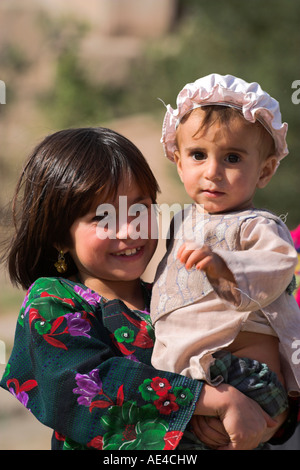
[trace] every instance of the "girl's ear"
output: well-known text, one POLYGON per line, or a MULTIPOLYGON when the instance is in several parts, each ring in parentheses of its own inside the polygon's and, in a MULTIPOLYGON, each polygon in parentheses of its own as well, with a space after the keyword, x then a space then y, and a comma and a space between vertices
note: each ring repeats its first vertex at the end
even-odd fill
POLYGON ((177 149, 174 153, 174 160, 177 166, 177 171, 179 175, 182 182, 184 182, 183 179, 181 163, 180 154, 178 150, 177 149))
POLYGON ((275 172, 277 168, 278 164, 278 159, 276 156, 272 155, 268 157, 267 158, 261 168, 261 170, 259 178, 257 184, 257 188, 263 188, 268 184, 275 172))

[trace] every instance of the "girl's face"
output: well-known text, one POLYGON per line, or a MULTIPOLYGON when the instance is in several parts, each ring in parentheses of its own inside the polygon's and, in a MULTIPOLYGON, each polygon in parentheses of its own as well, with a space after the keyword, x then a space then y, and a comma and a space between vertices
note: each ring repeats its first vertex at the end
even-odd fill
POLYGON ((256 189, 264 187, 271 178, 276 166, 277 159, 273 156, 267 158, 263 156, 260 147, 261 139, 259 130, 254 126, 249 126, 239 117, 233 118, 228 125, 223 126, 217 121, 199 131, 204 115, 203 109, 194 110, 186 121, 178 126, 177 136, 178 150, 174 153, 178 171, 187 192, 192 199, 203 207, 205 212, 216 213, 252 208, 252 202, 256 189))
POLYGON ((152 211, 152 199, 145 195, 133 179, 131 183, 124 183, 120 185, 116 198, 112 201, 106 201, 104 205, 98 204, 86 215, 76 220, 71 227, 70 231, 73 244, 69 251, 78 269, 80 278, 86 285, 101 293, 101 286, 102 282, 106 284, 111 282, 115 283, 139 279, 154 254, 157 243, 157 237, 153 237, 153 223, 155 227, 152 211), (98 210, 103 207, 108 215, 103 218, 103 210, 98 210))

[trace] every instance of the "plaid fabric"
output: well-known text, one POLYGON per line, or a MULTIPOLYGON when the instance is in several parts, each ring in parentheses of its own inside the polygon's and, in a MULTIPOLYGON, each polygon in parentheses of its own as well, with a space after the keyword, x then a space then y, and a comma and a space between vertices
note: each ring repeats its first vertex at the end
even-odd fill
POLYGON ((246 358, 239 358, 226 351, 220 351, 214 354, 215 360, 214 364, 210 367, 211 379, 222 376, 225 382, 233 386, 246 395, 257 402, 271 417, 275 417, 284 411, 288 406, 288 399, 286 391, 274 372, 270 371, 266 364, 262 364, 257 361, 246 358))
MULTIPOLYGON (((38 280, 27 293, 19 315, 13 350, 0 385, 12 394, 44 424, 54 430, 52 449, 147 450, 172 449, 176 448, 191 417, 200 394, 202 384, 179 375, 156 370, 151 365, 151 358, 154 334, 147 311, 142 312, 129 310, 120 300, 105 301, 96 293, 81 285, 59 278, 44 278, 38 280)), ((151 292, 149 286, 143 283, 146 304, 149 306, 151 292)))
MULTIPOLYGON (((220 351, 214 354, 215 360, 214 364, 210 367, 211 378, 214 379, 220 376, 223 377, 224 382, 233 386, 246 395, 254 400, 272 417, 280 414, 289 406, 287 394, 275 373, 269 370, 266 364, 262 364, 257 361, 246 358, 239 358, 226 351, 220 351)), ((203 443, 187 428, 179 445, 179 450, 212 450, 203 443)), ((267 444, 261 444, 256 450, 262 450, 267 447, 267 444)))

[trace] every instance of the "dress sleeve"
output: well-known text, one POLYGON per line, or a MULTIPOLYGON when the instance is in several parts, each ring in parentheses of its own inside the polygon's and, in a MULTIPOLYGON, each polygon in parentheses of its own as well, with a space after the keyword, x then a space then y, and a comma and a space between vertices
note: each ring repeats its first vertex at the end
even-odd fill
POLYGON ((233 274, 238 288, 233 288, 229 283, 221 282, 219 286, 213 286, 219 296, 233 303, 238 311, 253 311, 264 308, 278 298, 291 284, 297 262, 297 255, 288 230, 285 224, 259 216, 243 223, 241 228, 239 245, 237 251, 215 250, 222 257, 233 274))
POLYGON ((98 302, 88 302, 80 296, 73 295, 57 280, 45 280, 35 284, 26 297, 18 320, 14 347, 1 384, 26 406, 41 422, 55 431, 54 448, 95 448, 100 450, 123 449, 159 450, 176 448, 192 415, 201 390, 202 384, 179 375, 156 370, 149 364, 153 344, 150 325, 131 311, 123 311, 116 301, 106 313, 98 302), (109 321, 103 321, 105 314, 109 321), (109 325, 115 325, 113 330, 109 325))

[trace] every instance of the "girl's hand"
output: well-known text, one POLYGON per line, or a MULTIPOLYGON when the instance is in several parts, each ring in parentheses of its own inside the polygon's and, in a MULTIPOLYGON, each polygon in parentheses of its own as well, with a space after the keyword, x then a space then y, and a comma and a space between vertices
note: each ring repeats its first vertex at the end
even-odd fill
MULTIPOLYGON (((255 449, 261 442, 265 442, 272 433, 271 428, 275 433, 278 423, 265 413, 257 403, 243 394, 233 387, 227 384, 222 384, 216 387, 212 387, 204 383, 202 391, 195 410, 196 415, 214 416, 220 419, 228 436, 226 444, 226 436, 220 427, 217 429, 218 435, 209 433, 208 438, 208 442, 215 442, 215 448, 222 450, 248 450, 255 449)), ((200 434, 195 434, 204 442, 206 442, 202 427, 200 434)), ((196 424, 195 433, 200 429, 199 424, 199 420, 195 419, 196 424)), ((214 433, 217 431, 214 427, 214 433)))
POLYGON ((221 447, 227 446, 230 442, 229 436, 224 427, 222 423, 218 418, 214 417, 194 415, 193 416, 190 422, 194 433, 197 437, 200 440, 209 447, 213 449, 217 449, 221 447))
MULTIPOLYGON (((209 447, 213 449, 227 448, 231 446, 229 436, 224 427, 221 420, 215 417, 193 415, 191 422, 192 427, 193 431, 198 438, 205 444, 209 447)), ((277 426, 267 427, 261 442, 267 442, 281 426, 285 420, 288 414, 288 411, 286 411, 274 419, 277 423, 277 426)))
POLYGON ((192 243, 188 242, 180 246, 177 254, 177 258, 185 265, 186 269, 191 269, 194 265, 197 269, 205 271, 208 277, 213 280, 217 280, 220 278, 226 279, 228 281, 235 283, 234 277, 232 273, 222 258, 211 250, 208 246, 204 245, 200 248, 195 248, 192 243))

